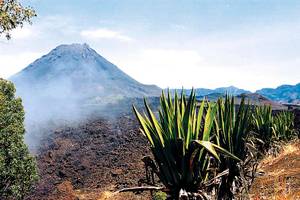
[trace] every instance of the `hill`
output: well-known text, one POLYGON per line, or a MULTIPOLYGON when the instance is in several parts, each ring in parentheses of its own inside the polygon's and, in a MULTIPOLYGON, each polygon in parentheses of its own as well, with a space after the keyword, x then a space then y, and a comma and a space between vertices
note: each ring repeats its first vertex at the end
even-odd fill
MULTIPOLYGON (((226 93, 236 96, 243 94, 251 94, 255 96, 260 95, 272 101, 279 103, 298 104, 296 105, 300 104, 300 82, 299 84, 293 85, 282 85, 276 88, 265 88, 258 90, 257 91, 253 93, 250 91, 238 88, 234 86, 215 88, 217 89, 198 88, 194 89, 196 90, 196 95, 200 98, 205 96, 210 97, 214 99, 222 96, 226 93)), ((171 91, 173 94, 176 90, 181 93, 181 89, 173 89, 171 91)), ((188 94, 190 93, 191 89, 184 89, 185 93, 188 94)))
POLYGON ((256 93, 258 93, 272 100, 280 102, 287 103, 299 104, 300 102, 300 82, 299 84, 293 85, 282 85, 274 89, 272 88, 264 88, 260 90, 256 91, 256 93))
MULTIPOLYGON (((238 95, 245 93, 250 93, 252 92, 242 89, 238 88, 234 86, 231 86, 227 87, 220 87, 215 89, 199 88, 195 88, 196 96, 202 97, 203 96, 212 95, 210 94, 215 94, 211 96, 216 96, 216 94, 225 94, 226 93, 230 94, 235 96, 238 95)), ((181 91, 181 89, 171 89, 171 92, 174 93, 175 91, 176 90, 179 94, 181 91)), ((191 89, 184 89, 185 93, 188 94, 191 92, 191 89)))
MULTIPOLYGON (((145 85, 138 82, 122 71, 118 67, 107 60, 86 44, 72 44, 70 45, 60 45, 45 55, 38 59, 18 73, 13 76, 9 79, 15 83, 18 95, 22 97, 24 107, 26 114, 26 125, 27 133, 25 137, 27 143, 31 146, 35 146, 36 142, 40 140, 42 129, 59 125, 86 120, 90 115, 110 115, 113 113, 118 113, 118 109, 123 109, 120 105, 124 105, 124 101, 131 99, 154 96, 160 95, 161 89, 154 85, 145 85)), ((125 109, 131 110, 131 105, 125 109)))
POLYGON ((113 64, 104 58, 86 44, 73 44, 69 45, 61 45, 57 47, 50 52, 34 62, 20 72, 10 78, 16 85, 19 94, 27 96, 32 94, 39 95, 46 95, 57 98, 88 98, 98 96, 98 97, 117 96, 135 97, 142 96, 156 96, 160 94, 160 89, 153 85, 145 85, 138 82, 126 74, 113 64))

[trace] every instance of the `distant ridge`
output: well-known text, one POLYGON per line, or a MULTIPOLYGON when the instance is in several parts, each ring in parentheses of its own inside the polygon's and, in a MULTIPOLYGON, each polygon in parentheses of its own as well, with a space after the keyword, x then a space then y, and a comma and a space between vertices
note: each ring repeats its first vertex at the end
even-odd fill
MULTIPOLYGON (((275 102, 281 103, 296 104, 300 105, 300 83, 299 83, 295 85, 283 85, 279 86, 276 88, 264 88, 253 93, 250 91, 238 88, 234 86, 224 87, 220 87, 215 89, 197 88, 194 89, 197 97, 205 97, 203 96, 209 97, 213 99, 215 99, 222 96, 227 93, 231 95, 236 96, 243 94, 252 94, 257 97, 258 94, 266 98, 275 102)), ((173 92, 174 94, 175 90, 180 93, 182 89, 171 89, 172 94, 173 92)), ((184 89, 185 93, 188 94, 191 92, 191 89, 184 89)))
MULTIPOLYGON (((228 94, 235 96, 245 93, 250 93, 252 92, 242 89, 238 88, 234 86, 231 86, 227 87, 220 87, 215 89, 197 88, 194 89, 196 93, 196 96, 200 97, 210 95, 216 94, 214 96, 218 94, 222 95, 227 93, 228 94)), ((178 92, 181 92, 182 89, 176 89, 171 89, 172 92, 175 92, 175 90, 178 92)), ((184 89, 185 93, 187 93, 187 94, 191 92, 191 89, 184 89)))
POLYGON ((299 83, 295 85, 282 85, 276 88, 264 88, 260 90, 256 91, 256 93, 260 94, 274 101, 285 103, 300 104, 300 83, 299 83))

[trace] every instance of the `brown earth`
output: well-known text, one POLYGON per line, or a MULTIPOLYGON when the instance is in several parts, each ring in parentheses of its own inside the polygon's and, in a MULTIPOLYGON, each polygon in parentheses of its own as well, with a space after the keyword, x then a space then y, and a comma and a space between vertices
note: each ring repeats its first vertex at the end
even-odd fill
MULTIPOLYGON (((73 127, 64 127, 55 131, 45 140, 41 143, 42 145, 38 152, 37 157, 40 179, 31 195, 26 199, 35 200, 123 200, 150 199, 149 193, 145 192, 140 195, 129 193, 115 194, 116 190, 127 187, 137 186, 140 179, 144 178, 144 166, 141 160, 144 156, 151 154, 148 148, 147 143, 139 131, 139 127, 136 120, 131 116, 123 116, 114 120, 100 119, 96 120, 92 120, 87 123, 78 125, 73 127)), ((294 196, 290 198, 290 194, 296 194, 300 192, 300 141, 294 142, 294 144, 287 146, 281 154, 275 158, 268 157, 261 163, 260 168, 266 174, 262 177, 257 178, 251 192, 253 199, 276 199, 270 196, 278 195, 277 199, 298 199, 294 196)), ((300 111, 297 111, 296 126, 300 126, 300 111)))
POLYGON ((282 199, 293 200, 300 199, 300 140, 296 141, 284 146, 282 152, 278 156, 274 157, 271 156, 264 159, 260 164, 259 169, 265 173, 264 176, 256 178, 253 185, 251 193, 252 193, 252 198, 257 200, 268 199, 282 199))
MULTIPOLYGON (((271 156, 267 157, 260 162, 259 170, 265 173, 264 176, 256 178, 252 187, 251 194, 252 199, 259 200, 269 199, 280 200, 300 200, 300 137, 299 139, 288 144, 283 146, 281 153, 277 157, 271 156)), ((295 115, 295 128, 300 131, 300 109, 294 109, 293 111, 295 115)))
POLYGON ((145 155, 149 155, 150 153, 147 147, 145 139, 140 135, 138 126, 134 118, 125 116, 113 121, 99 119, 77 127, 69 127, 58 130, 51 134, 48 139, 42 142, 44 146, 42 146, 37 157, 40 179, 34 191, 27 199, 51 200, 64 199, 64 200, 79 199, 98 199, 97 195, 102 191, 114 191, 121 188, 133 186, 137 186, 140 179, 144 178, 144 166, 141 160, 145 155))

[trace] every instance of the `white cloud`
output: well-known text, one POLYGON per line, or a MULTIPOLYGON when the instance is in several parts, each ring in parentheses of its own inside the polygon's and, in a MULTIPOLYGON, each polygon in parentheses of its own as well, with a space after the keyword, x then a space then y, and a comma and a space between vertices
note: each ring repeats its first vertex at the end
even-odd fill
POLYGON ((101 29, 85 30, 81 31, 80 34, 83 37, 90 39, 116 39, 122 41, 129 42, 133 40, 131 37, 124 35, 121 32, 115 31, 109 29, 103 28, 99 28, 101 29))
MULTIPOLYGON (((108 59, 134 78, 143 83, 156 84, 162 87, 202 87, 213 88, 223 86, 233 85, 247 89, 254 90, 264 87, 275 87, 284 83, 293 84, 299 82, 300 78, 299 68, 300 62, 297 55, 299 48, 299 22, 293 22, 268 26, 256 24, 252 25, 239 26, 234 29, 222 30, 193 34, 193 28, 177 24, 171 24, 169 28, 172 32, 147 32, 145 27, 139 29, 139 42, 126 43, 135 40, 123 32, 115 28, 84 29, 82 22, 74 20, 71 16, 45 16, 31 26, 26 26, 22 29, 13 31, 12 40, 8 41, 6 39, 0 40, 0 77, 8 77, 29 64, 41 55, 33 52, 46 52, 62 43, 87 42, 93 47, 98 47, 99 53, 105 55, 108 59)), ((113 27, 111 22, 100 22, 105 27, 113 27)))
POLYGON ((272 62, 268 65, 256 63, 247 63, 222 62, 223 58, 219 60, 217 56, 214 57, 219 61, 217 63, 209 56, 202 52, 192 49, 145 49, 133 54, 119 57, 112 55, 108 59, 115 63, 125 72, 140 82, 147 84, 156 84, 161 87, 180 88, 183 86, 187 88, 195 87, 214 88, 233 85, 245 89, 253 91, 265 87, 274 87, 286 83, 295 84, 300 77, 300 75, 294 76, 294 78, 289 78, 291 67, 287 70, 282 66, 288 64, 283 62, 281 67, 275 68, 272 62), (289 83, 285 81, 289 79, 289 83))
POLYGON ((20 40, 25 39, 32 38, 37 35, 37 32, 33 32, 35 31, 32 29, 34 28, 26 26, 28 27, 18 28, 14 29, 11 33, 12 40, 20 40))
POLYGON ((0 55, 0 77, 4 78, 8 78, 12 75, 18 72, 25 67, 41 56, 42 56, 42 53, 32 52, 28 52, 26 53, 22 53, 14 55, 9 54, 5 55, 0 55))
POLYGON ((179 87, 179 88, 183 86, 188 87, 196 86, 197 80, 202 80, 199 71, 206 69, 201 68, 203 62, 203 58, 196 51, 190 50, 166 49, 145 49, 131 57, 127 55, 127 56, 120 59, 116 58, 112 58, 113 62, 115 62, 119 66, 127 73, 134 78, 143 83, 150 84, 156 84, 162 87, 179 87))
POLYGON ((147 58, 148 61, 151 66, 152 64, 152 68, 160 68, 163 66, 168 66, 172 67, 170 69, 178 68, 186 65, 190 65, 193 66, 199 64, 202 60, 202 59, 199 54, 195 51, 191 50, 185 50, 165 49, 147 49, 143 51, 142 50, 141 56, 147 58))
POLYGON ((181 31, 185 30, 188 28, 184 25, 180 24, 171 24, 170 27, 176 30, 181 31))

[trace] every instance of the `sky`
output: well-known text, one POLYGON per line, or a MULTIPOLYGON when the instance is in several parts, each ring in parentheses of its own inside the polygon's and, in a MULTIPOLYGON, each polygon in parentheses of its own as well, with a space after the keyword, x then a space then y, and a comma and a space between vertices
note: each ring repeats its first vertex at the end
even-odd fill
POLYGON ((133 78, 144 84, 155 84, 163 88, 189 88, 193 87, 212 88, 233 85, 237 87, 253 91, 267 87, 276 87, 283 84, 295 84, 300 82, 300 1, 296 0, 155 0, 22 0, 22 5, 31 5, 36 11, 38 15, 33 21, 33 25, 27 25, 12 32, 12 39, 8 41, 2 36, 0 40, 0 77, 8 78, 60 44, 86 43, 100 54, 133 78))

